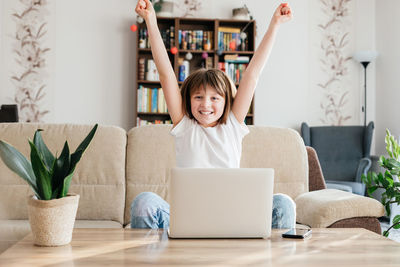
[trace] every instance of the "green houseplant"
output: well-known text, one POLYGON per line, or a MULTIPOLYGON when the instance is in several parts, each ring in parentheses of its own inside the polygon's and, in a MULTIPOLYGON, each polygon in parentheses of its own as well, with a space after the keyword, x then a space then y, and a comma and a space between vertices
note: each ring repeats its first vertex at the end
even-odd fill
MULTIPOLYGON (((379 161, 379 165, 387 170, 383 173, 368 172, 367 176, 363 175, 361 180, 366 184, 368 196, 369 196, 379 188, 383 189, 381 201, 385 208, 386 212, 389 217, 391 216, 391 205, 394 204, 400 205, 400 184, 398 177, 400 174, 400 145, 393 137, 387 128, 385 137, 386 149, 389 157, 380 156, 379 161)), ((383 232, 383 235, 387 237, 391 229, 400 229, 400 215, 395 215, 392 221, 392 225, 387 230, 383 232)))
POLYGON ((54 156, 45 144, 41 135, 41 129, 36 130, 33 139, 33 141, 29 140, 30 150, 30 161, 21 153, 11 145, 0 139, 0 156, 7 167, 17 174, 29 184, 35 195, 28 198, 28 210, 29 220, 34 239, 35 244, 41 246, 56 246, 68 244, 71 240, 72 236, 72 231, 75 220, 79 199, 79 195, 68 194, 71 181, 77 164, 96 133, 98 125, 96 124, 77 148, 74 153, 70 154, 68 142, 66 141, 59 157, 54 156))

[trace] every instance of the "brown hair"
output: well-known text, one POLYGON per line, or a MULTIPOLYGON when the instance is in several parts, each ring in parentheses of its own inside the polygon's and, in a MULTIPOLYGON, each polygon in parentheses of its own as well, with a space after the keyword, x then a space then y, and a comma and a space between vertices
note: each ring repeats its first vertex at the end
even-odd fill
POLYGON ((217 92, 217 93, 225 98, 225 104, 223 113, 221 117, 217 122, 225 124, 228 118, 233 102, 236 92, 236 87, 232 81, 223 71, 216 69, 206 69, 202 68, 194 72, 187 77, 183 83, 181 88, 182 104, 183 113, 191 119, 195 119, 191 111, 191 94, 201 88, 205 90, 207 85, 213 87, 217 92))

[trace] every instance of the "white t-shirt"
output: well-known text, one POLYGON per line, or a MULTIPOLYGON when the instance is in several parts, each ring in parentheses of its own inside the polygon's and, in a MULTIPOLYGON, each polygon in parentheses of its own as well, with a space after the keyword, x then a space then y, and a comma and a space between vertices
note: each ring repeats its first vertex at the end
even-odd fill
POLYGON ((171 134, 175 137, 175 146, 177 167, 186 168, 239 168, 242 149, 242 139, 249 131, 245 124, 240 124, 231 111, 227 120, 226 124, 219 124, 214 127, 204 127, 198 124, 196 120, 191 120, 186 116, 171 130, 171 134))

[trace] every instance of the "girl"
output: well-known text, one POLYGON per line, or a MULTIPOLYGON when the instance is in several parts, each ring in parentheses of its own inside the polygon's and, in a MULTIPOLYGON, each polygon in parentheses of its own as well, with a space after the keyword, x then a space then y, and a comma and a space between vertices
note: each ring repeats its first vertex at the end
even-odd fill
MULTIPOLYGON (((290 7, 285 3, 280 5, 274 13, 267 31, 242 77, 236 94, 236 87, 225 73, 216 69, 201 69, 191 74, 184 82, 180 91, 180 89, 159 31, 155 12, 149 0, 139 0, 135 10, 145 20, 151 45, 152 54, 159 73, 160 80, 173 126, 171 133, 175 138, 176 156, 177 167, 204 168, 239 168, 242 149, 241 145, 243 137, 248 133, 248 127, 243 123, 251 103, 257 82, 271 50, 279 25, 291 19, 292 15, 290 7)), ((150 192, 145 192, 138 195, 131 205, 131 228, 169 228, 169 205, 159 196, 150 192)), ((278 194, 273 197, 273 228, 292 228, 295 224, 295 204, 287 195, 278 194)))

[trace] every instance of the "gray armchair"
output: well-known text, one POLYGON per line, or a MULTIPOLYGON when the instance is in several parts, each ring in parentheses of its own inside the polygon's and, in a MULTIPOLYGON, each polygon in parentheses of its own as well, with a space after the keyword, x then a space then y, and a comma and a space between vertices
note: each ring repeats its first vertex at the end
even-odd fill
POLYGON ((318 155, 323 173, 326 180, 327 188, 332 188, 352 192, 361 195, 365 195, 365 185, 361 181, 361 175, 367 173, 371 165, 370 154, 374 123, 370 122, 366 127, 362 126, 331 126, 309 127, 304 121, 301 126, 301 134, 306 146, 310 146, 314 148, 318 155))

